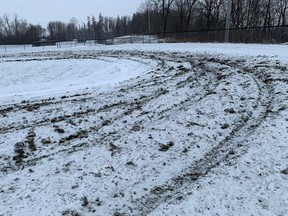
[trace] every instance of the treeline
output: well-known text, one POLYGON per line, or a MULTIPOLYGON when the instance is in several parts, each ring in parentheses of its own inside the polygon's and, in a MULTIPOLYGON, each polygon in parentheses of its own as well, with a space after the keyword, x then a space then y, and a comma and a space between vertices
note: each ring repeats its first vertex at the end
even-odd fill
POLYGON ((92 16, 88 16, 86 22, 79 23, 74 17, 70 19, 69 23, 65 23, 61 21, 50 21, 47 26, 47 28, 43 28, 42 26, 38 25, 29 24, 26 20, 18 18, 17 14, 11 19, 9 15, 5 14, 0 19, 0 44, 18 44, 31 43, 37 41, 41 39, 46 39, 54 41, 65 41, 77 39, 80 40, 87 40, 102 39, 118 37, 124 35, 130 34, 133 32, 130 28, 131 18, 127 16, 120 17, 118 16, 117 18, 105 17, 100 14, 97 18, 93 15, 92 16))
MULTIPOLYGON (((149 31, 149 25, 151 32, 183 31, 206 30, 224 28, 226 19, 228 0, 146 0, 142 5, 140 11, 133 15, 132 21, 132 25, 134 28, 138 26, 137 33, 149 31)), ((287 24, 288 0, 231 0, 232 5, 231 10, 231 23, 230 28, 238 28, 261 27, 278 26, 287 24)))
MULTIPOLYGON (((41 26, 30 24, 16 16, 11 20, 7 14, 0 18, 0 43, 30 43, 41 38, 45 38, 57 41, 64 41, 76 39, 81 40, 87 40, 112 38, 132 34, 146 34, 161 33, 165 38, 165 32, 185 32, 189 31, 218 29, 225 28, 228 0, 144 0, 138 11, 134 13, 132 17, 125 16, 116 18, 106 17, 101 14, 96 17, 94 15, 88 16, 86 20, 80 24, 73 17, 68 24, 60 21, 53 21, 49 22, 46 29, 41 26)), ((287 24, 288 0, 232 0, 231 13, 231 23, 230 28, 244 28, 259 27, 268 28, 272 26, 282 26, 287 24)))
POLYGON ((43 37, 45 37, 45 33, 46 31, 42 26, 38 25, 29 24, 26 20, 22 19, 19 19, 17 15, 16 15, 12 18, 8 17, 10 16, 6 14, 1 17, 0 18, 0 44, 18 44, 31 43, 38 40, 43 37))
POLYGON ((117 18, 105 17, 100 14, 97 18, 93 15, 87 17, 85 24, 84 22, 80 25, 75 18, 72 18, 68 24, 58 21, 49 22, 47 28, 49 39, 59 41, 67 41, 75 39, 82 40, 91 40, 98 39, 98 40, 117 37, 133 33, 132 29, 130 28, 131 18, 127 16, 120 17, 118 16, 117 18))
MULTIPOLYGON (((87 18, 87 22, 79 27, 69 28, 66 32, 71 40, 71 35, 75 32, 74 37, 80 38, 99 39, 116 37, 129 34, 144 34, 163 33, 164 37, 166 32, 183 32, 199 30, 224 29, 225 27, 228 0, 145 0, 141 5, 139 11, 135 12, 132 17, 117 17, 117 19, 105 17, 101 15, 97 19, 93 16, 87 18)), ((231 23, 230 28, 247 28, 260 27, 267 28, 273 26, 282 26, 287 24, 288 0, 231 0, 231 23)), ((64 38, 64 30, 63 35, 64 38)))

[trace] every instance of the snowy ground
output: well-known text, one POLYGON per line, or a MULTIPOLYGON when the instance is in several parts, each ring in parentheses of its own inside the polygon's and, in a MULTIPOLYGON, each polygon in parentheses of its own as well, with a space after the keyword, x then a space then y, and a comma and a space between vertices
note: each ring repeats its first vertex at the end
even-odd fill
POLYGON ((288 47, 283 45, 205 44, 158 44, 142 45, 132 44, 117 46, 79 47, 60 49, 50 48, 0 52, 0 195, 0 215, 152 215, 283 215, 288 215, 288 150, 287 146, 288 128, 288 47))

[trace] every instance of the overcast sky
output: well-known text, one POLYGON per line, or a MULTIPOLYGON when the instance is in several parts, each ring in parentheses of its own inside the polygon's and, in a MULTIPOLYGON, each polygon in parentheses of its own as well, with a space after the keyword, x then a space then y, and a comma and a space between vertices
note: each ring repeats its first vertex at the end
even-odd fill
POLYGON ((80 25, 82 21, 86 22, 88 16, 94 15, 97 18, 100 12, 105 16, 113 17, 129 15, 130 16, 135 12, 136 12, 140 5, 145 0, 2 0, 0 7, 0 16, 3 16, 6 12, 12 18, 14 14, 17 14, 19 18, 26 19, 29 23, 42 25, 42 27, 46 27, 49 21, 61 21, 67 23, 69 22, 70 18, 75 17, 78 21, 80 25))

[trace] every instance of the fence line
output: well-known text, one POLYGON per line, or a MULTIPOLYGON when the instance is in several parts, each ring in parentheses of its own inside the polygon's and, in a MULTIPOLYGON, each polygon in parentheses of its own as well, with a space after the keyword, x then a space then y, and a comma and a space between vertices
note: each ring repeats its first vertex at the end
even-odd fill
POLYGON ((91 37, 81 35, 81 37, 76 39, 80 41, 87 41, 87 45, 91 46, 95 43, 100 44, 107 44, 105 45, 128 43, 141 43, 176 42, 225 42, 225 31, 229 30, 229 42, 232 43, 283 43, 288 42, 288 25, 284 25, 280 26, 254 27, 250 27, 230 28, 228 29, 224 28, 204 30, 180 31, 157 32, 153 33, 143 33, 139 35, 132 35, 120 37, 98 38, 91 39, 91 37))
MULTIPOLYGON (((96 46, 100 44, 103 45, 113 45, 129 43, 152 43, 175 42, 218 42, 220 43, 225 42, 225 31, 228 29, 213 29, 209 30, 180 31, 171 32, 167 32, 164 34, 163 32, 157 33, 124 36, 115 38, 111 38, 90 40, 84 40, 80 41, 74 40, 70 41, 58 42, 56 44, 56 48, 70 48, 80 46, 96 46)), ((288 43, 288 25, 283 26, 271 26, 265 27, 237 28, 229 28, 229 42, 232 43, 267 43, 265 44, 288 43)), ((47 47, 47 48, 43 46, 39 47, 34 47, 32 48, 31 44, 24 44, 22 45, 0 45, 0 52, 6 52, 15 50, 19 51, 35 50, 39 50, 50 49, 51 46, 47 47)))
POLYGON ((31 50, 35 51, 36 50, 42 50, 47 49, 47 48, 40 46, 42 47, 32 47, 32 44, 20 44, 18 45, 0 45, 0 53, 3 52, 19 51, 23 51, 23 52, 31 50))
POLYGON ((225 29, 225 28, 205 30, 181 31, 175 31, 163 33, 163 32, 156 33, 157 37, 163 39, 167 42, 225 42, 225 31, 229 30, 229 42, 232 43, 284 43, 288 42, 288 25, 281 26, 277 26, 257 27, 239 28, 235 28, 225 29))

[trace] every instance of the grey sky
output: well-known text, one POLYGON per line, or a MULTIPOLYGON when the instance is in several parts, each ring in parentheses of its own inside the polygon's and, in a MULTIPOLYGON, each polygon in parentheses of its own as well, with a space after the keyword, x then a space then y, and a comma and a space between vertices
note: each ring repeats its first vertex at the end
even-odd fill
POLYGON ((116 17, 118 15, 122 16, 126 15, 131 16, 135 12, 136 12, 140 5, 144 0, 2 0, 1 3, 0 12, 0 16, 4 15, 5 13, 9 14, 12 19, 13 15, 17 14, 20 19, 26 19, 30 23, 43 25, 41 26, 46 27, 49 21, 61 21, 66 23, 69 22, 70 18, 75 17, 78 21, 80 25, 81 21, 86 22, 87 15, 88 16, 94 15, 97 18, 100 12, 101 12, 103 16, 116 17))

